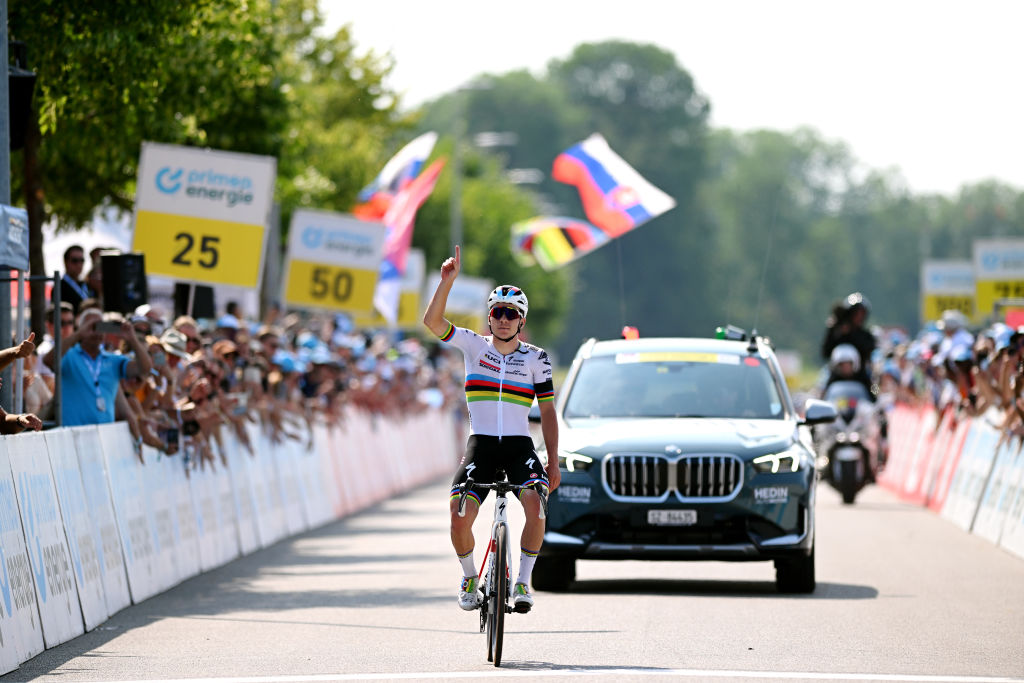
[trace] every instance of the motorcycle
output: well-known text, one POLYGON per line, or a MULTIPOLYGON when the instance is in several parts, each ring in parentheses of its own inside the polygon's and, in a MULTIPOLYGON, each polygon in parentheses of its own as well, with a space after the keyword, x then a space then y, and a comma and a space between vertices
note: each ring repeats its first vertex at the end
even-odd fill
POLYGON ((823 477, 840 493, 845 504, 853 504, 857 493, 869 483, 874 481, 878 463, 877 459, 880 442, 880 423, 877 411, 866 388, 859 381, 835 381, 827 387, 822 398, 835 406, 838 416, 834 422, 818 426, 815 437, 819 455, 818 465, 823 477))

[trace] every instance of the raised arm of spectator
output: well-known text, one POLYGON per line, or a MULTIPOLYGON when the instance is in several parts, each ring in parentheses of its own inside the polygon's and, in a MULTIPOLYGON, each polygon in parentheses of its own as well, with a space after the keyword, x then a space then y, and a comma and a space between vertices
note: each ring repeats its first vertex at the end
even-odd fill
POLYGON ((32 354, 35 350, 34 337, 34 331, 27 338, 17 345, 0 351, 0 372, 19 358, 26 358, 32 354))
POLYGON ((139 339, 135 332, 134 328, 130 322, 124 321, 121 328, 121 336, 125 339, 135 355, 134 360, 128 363, 125 371, 127 377, 144 376, 148 376, 152 367, 152 362, 146 347, 139 339))

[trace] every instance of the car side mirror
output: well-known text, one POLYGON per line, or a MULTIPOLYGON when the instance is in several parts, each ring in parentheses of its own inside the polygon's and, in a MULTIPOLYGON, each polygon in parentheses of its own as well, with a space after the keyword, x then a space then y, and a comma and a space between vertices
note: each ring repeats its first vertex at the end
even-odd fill
POLYGON ((528 414, 528 418, 529 422, 540 423, 541 421, 541 415, 539 405, 538 403, 534 402, 530 409, 528 414))
POLYGON ((834 422, 838 416, 836 409, 831 403, 816 399, 808 399, 805 404, 804 417, 801 424, 810 425, 834 422))

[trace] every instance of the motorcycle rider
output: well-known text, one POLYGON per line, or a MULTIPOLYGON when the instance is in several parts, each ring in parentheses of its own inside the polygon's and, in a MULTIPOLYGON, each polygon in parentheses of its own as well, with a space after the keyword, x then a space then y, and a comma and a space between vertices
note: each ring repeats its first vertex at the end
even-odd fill
POLYGON ((866 321, 870 314, 870 302, 861 292, 853 292, 833 309, 833 314, 829 320, 822 346, 822 358, 830 362, 833 351, 838 346, 844 344, 852 345, 858 353, 859 363, 856 371, 858 375, 857 380, 861 382, 871 391, 871 379, 869 370, 872 360, 872 355, 876 347, 876 341, 870 330, 866 328, 866 321))
POLYGON ((873 402, 875 398, 870 380, 865 373, 861 373, 861 359, 857 348, 850 344, 839 344, 831 352, 829 365, 830 373, 825 385, 823 395, 831 384, 840 381, 856 381, 865 386, 869 399, 873 402))

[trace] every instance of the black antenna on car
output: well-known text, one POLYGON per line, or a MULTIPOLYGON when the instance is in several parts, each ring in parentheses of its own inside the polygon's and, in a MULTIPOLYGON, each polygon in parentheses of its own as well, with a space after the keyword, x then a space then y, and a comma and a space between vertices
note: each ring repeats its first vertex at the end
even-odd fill
POLYGON ((757 328, 759 320, 762 298, 765 286, 765 281, 773 245, 778 212, 779 196, 781 193, 781 186, 775 196, 771 222, 769 226, 768 237, 768 244, 763 261, 760 281, 758 289, 757 302, 755 310, 755 319, 748 348, 748 352, 752 353, 757 351, 757 328))

